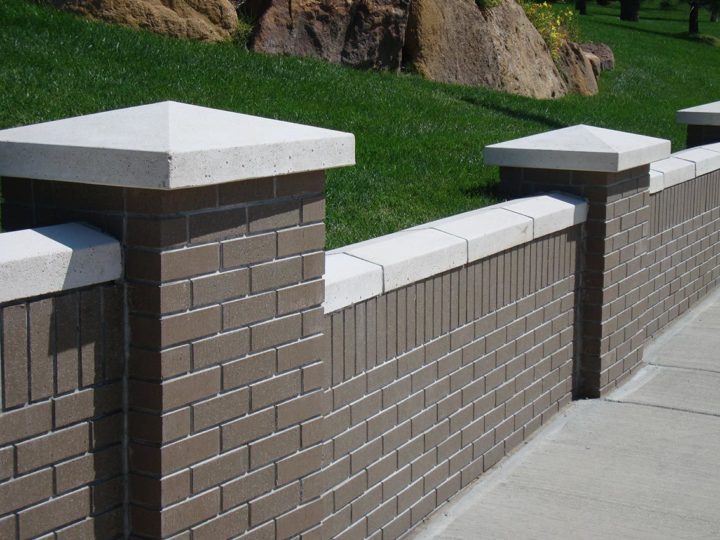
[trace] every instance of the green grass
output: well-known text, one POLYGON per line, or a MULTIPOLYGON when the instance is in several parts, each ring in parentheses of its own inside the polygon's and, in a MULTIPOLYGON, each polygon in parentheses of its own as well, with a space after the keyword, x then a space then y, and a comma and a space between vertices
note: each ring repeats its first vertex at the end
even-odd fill
MULTIPOLYGON (((580 23, 583 40, 608 42, 615 51, 618 69, 602 75, 600 96, 589 98, 571 96, 555 101, 538 101, 480 89, 432 83, 411 75, 360 72, 314 60, 264 56, 247 52, 234 44, 213 45, 175 40, 91 22, 22 0, 0 1, 0 127, 9 127, 169 99, 352 132, 357 138, 357 166, 329 172, 328 193, 328 247, 334 247, 387 233, 423 222, 493 203, 497 169, 483 165, 482 150, 485 145, 577 123, 584 123, 672 139, 674 150, 684 147, 684 129, 674 123, 675 110, 720 99, 720 52, 717 47, 687 36, 686 6, 671 11, 642 6, 640 24, 618 21, 619 4, 604 9, 592 3, 580 23)), ((720 24, 709 24, 707 12, 703 12, 700 31, 707 36, 720 37, 720 24)))

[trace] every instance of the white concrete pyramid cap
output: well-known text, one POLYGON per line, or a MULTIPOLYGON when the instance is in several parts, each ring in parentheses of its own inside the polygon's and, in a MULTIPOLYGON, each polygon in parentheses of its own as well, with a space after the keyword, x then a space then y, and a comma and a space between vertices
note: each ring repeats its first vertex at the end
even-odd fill
POLYGON ((352 165, 355 161, 354 135, 350 134, 214 109, 169 101, 105 112, 0 131, 0 175, 52 180, 156 189, 174 189, 352 165))
POLYGON ((720 126, 720 101, 715 102, 684 109, 677 111, 676 116, 677 122, 682 124, 716 126, 720 126))
POLYGON ((651 137, 584 125, 578 125, 488 146, 484 149, 484 159, 486 164, 514 167, 582 171, 617 172, 644 165, 669 156, 671 148, 670 141, 651 137))

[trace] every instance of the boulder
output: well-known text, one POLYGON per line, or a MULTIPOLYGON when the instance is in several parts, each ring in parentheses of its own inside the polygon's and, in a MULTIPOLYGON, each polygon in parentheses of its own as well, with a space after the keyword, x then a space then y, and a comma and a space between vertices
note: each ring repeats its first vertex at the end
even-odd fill
POLYGON ((410 0, 269 0, 263 14, 258 18, 251 45, 254 50, 269 53, 319 57, 332 62, 363 68, 399 70, 401 64, 404 39, 410 0))
POLYGON ((231 40, 237 28, 238 20, 235 8, 230 0, 50 0, 55 6, 87 17, 149 30, 170 36, 210 41, 231 40))
POLYGON ((615 58, 612 49, 607 45, 603 43, 589 43, 579 44, 583 51, 593 54, 599 58, 601 71, 613 70, 615 66, 615 58))
POLYGON ((445 82, 488 87, 498 90, 538 98, 556 98, 567 94, 567 86, 541 36, 526 16, 522 7, 514 0, 504 0, 498 7, 481 9, 474 0, 412 0, 404 53, 405 60, 411 62, 419 73, 428 79, 445 82))
POLYGON ((586 96, 591 96, 598 93, 597 80, 590 62, 586 56, 583 50, 577 43, 571 42, 565 42, 561 48, 557 60, 557 65, 570 92, 577 93, 586 96))
POLYGON ((595 55, 589 52, 583 51, 584 56, 589 62, 592 68, 593 73, 596 79, 597 79, 602 71, 601 62, 599 58, 595 55))

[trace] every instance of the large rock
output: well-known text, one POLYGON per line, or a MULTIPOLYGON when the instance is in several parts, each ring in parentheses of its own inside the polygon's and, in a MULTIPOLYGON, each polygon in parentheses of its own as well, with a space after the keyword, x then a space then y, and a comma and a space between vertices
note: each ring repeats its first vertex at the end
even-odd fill
POLYGON ((252 43, 253 50, 270 53, 320 57, 329 61, 358 67, 396 70, 400 68, 410 0, 268 0, 264 12, 257 22, 252 43))
POLYGON ((567 85, 559 72, 543 39, 515 0, 506 0, 496 8, 480 9, 474 0, 412 0, 405 50, 406 60, 411 61, 419 73, 429 79, 445 82, 484 86, 507 92, 538 98, 557 98, 567 93, 567 85))
POLYGON ((236 10, 230 0, 49 0, 56 6, 88 17, 150 30, 159 33, 176 37, 214 41, 229 40, 237 29, 238 21, 236 10))
POLYGON ((586 96, 591 96, 598 93, 597 79, 590 61, 581 47, 577 43, 569 42, 565 42, 561 48, 558 56, 557 65, 570 92, 580 94, 586 96))

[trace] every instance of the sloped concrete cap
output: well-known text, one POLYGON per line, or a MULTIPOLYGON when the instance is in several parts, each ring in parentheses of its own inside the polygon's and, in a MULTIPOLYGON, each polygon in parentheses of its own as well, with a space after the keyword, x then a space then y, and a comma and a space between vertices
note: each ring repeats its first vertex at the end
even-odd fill
POLYGON ((175 189, 352 165, 355 161, 354 135, 345 133, 169 101, 0 131, 0 175, 40 179, 154 189, 175 189))
POLYGON ((715 102, 684 109, 677 111, 676 116, 677 123, 693 125, 720 126, 720 101, 715 102))
POLYGON ((123 272, 120 245, 117 240, 85 225, 74 223, 0 234, 0 303, 112 281, 120 278, 123 272))
POLYGON ((668 157, 671 149, 671 141, 585 125, 579 125, 488 146, 484 150, 485 164, 514 167, 580 171, 617 172, 648 164, 654 161, 668 157))

